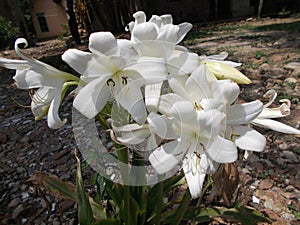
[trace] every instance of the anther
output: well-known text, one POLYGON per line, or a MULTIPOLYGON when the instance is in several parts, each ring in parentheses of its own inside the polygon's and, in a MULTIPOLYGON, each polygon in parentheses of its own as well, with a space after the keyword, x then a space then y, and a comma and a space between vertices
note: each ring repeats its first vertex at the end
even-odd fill
POLYGON ((111 82, 113 87, 115 86, 115 81, 114 80, 110 78, 111 79, 108 79, 106 83, 107 83, 107 87, 108 85, 109 87, 111 82))

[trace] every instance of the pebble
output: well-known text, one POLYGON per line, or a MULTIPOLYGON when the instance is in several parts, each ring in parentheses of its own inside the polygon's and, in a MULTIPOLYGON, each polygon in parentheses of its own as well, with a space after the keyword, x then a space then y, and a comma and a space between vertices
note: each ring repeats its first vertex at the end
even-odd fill
POLYGON ((282 151, 283 154, 285 158, 287 158, 290 162, 294 163, 298 163, 299 161, 299 160, 296 156, 292 151, 282 151))

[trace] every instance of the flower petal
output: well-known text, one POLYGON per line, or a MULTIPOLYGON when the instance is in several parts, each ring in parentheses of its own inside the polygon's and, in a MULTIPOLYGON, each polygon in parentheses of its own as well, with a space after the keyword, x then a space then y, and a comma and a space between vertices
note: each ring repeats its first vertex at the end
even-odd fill
POLYGON ((29 64, 27 61, 23 60, 18 60, 8 59, 1 57, 0 58, 0 66, 8 69, 21 70, 25 69, 31 66, 29 64))
POLYGON ((258 100, 253 101, 248 103, 240 104, 233 105, 227 108, 227 112, 226 113, 227 117, 227 121, 225 122, 229 125, 233 125, 244 124, 251 122, 254 119, 259 115, 263 108, 263 104, 258 100))
POLYGON ((218 100, 223 102, 226 105, 230 105, 235 102, 239 95, 240 91, 239 86, 234 82, 230 80, 217 80, 219 81, 212 82, 212 85, 211 89, 214 90, 214 99, 218 99, 218 100))
POLYGON ((107 85, 106 84, 107 77, 103 76, 104 77, 100 77, 92 82, 89 83, 81 89, 77 95, 74 100, 73 105, 78 111, 88 118, 91 119, 99 113, 103 108, 110 97, 111 95, 110 90, 109 90, 107 85))
POLYGON ((170 76, 180 76, 192 73, 199 65, 199 58, 197 54, 193 53, 185 52, 181 52, 177 51, 170 57, 172 58, 169 58, 167 63, 168 71, 170 74, 170 76))
POLYGON ((89 50, 93 53, 97 55, 101 55, 103 54, 108 56, 110 55, 114 55, 117 51, 117 41, 113 34, 110 32, 94 32, 96 33, 92 33, 89 38, 89 50))
POLYGON ((237 150, 236 146, 233 142, 219 136, 216 136, 209 140, 206 151, 205 152, 210 159, 219 163, 229 163, 233 162, 237 160, 237 150))
POLYGON ((179 27, 175 25, 171 24, 166 24, 168 25, 165 25, 161 28, 157 37, 157 40, 170 42, 172 43, 176 43, 177 39, 178 39, 179 27))
POLYGON ((192 26, 192 24, 185 22, 183 23, 182 23, 178 25, 179 27, 178 40, 177 38, 176 44, 180 43, 184 38, 189 31, 191 30, 192 26))
POLYGON ((157 25, 151 22, 143 22, 145 23, 141 23, 135 26, 132 33, 133 40, 137 42, 141 41, 150 40, 154 40, 157 38, 158 34, 158 29, 157 25))
POLYGON ((150 131, 148 127, 149 126, 134 124, 130 124, 120 127, 113 126, 113 130, 115 133, 117 137, 118 141, 128 145, 135 145, 141 143, 147 139, 150 135, 150 131))
POLYGON ((280 122, 276 121, 277 120, 266 119, 262 119, 256 118, 258 119, 254 119, 251 123, 254 125, 266 128, 279 132, 285 133, 287 134, 300 135, 300 130, 297 129, 280 122))
POLYGON ((149 156, 149 160, 152 165, 156 171, 160 174, 162 174, 166 173, 170 171, 180 164, 188 146, 186 142, 171 141, 163 145, 158 148, 149 156))
POLYGON ((227 65, 221 62, 219 62, 207 61, 206 64, 209 70, 219 79, 229 79, 239 84, 250 84, 251 82, 251 80, 250 80, 238 70, 235 68, 227 65))
POLYGON ((170 42, 155 40, 146 40, 139 42, 134 45, 135 50, 137 51, 140 56, 145 56, 152 57, 163 58, 167 59, 168 58, 172 55, 175 48, 175 44, 170 42))
POLYGON ((186 100, 179 95, 173 93, 169 93, 169 94, 162 95, 160 98, 159 108, 159 112, 160 112, 165 115, 170 116, 171 114, 171 109, 173 105, 177 102, 186 100))
MULTIPOLYGON (((206 175, 205 173, 201 173, 197 168, 195 172, 187 165, 191 162, 187 162, 188 158, 184 159, 182 167, 184 172, 185 176, 189 189, 191 196, 193 199, 198 197, 201 195, 202 191, 203 184, 205 180, 206 175)), ((196 155, 193 157, 197 157, 196 155)))
POLYGON ((87 70, 89 62, 90 62, 93 56, 91 53, 86 52, 75 49, 70 49, 66 51, 65 51, 63 55, 62 56, 62 60, 64 61, 69 65, 76 71, 80 74, 82 74, 87 70))
MULTIPOLYGON (((160 82, 167 79, 167 70, 164 59, 159 58, 147 57, 140 57, 135 63, 127 64, 124 70, 131 71, 137 71, 143 78, 148 83, 146 84, 151 84, 160 82)), ((130 76, 129 74, 131 73, 127 74, 130 76)))
POLYGON ((159 83, 147 85, 145 87, 145 101, 146 107, 149 113, 150 112, 157 112, 158 108, 159 100, 160 102, 161 89, 163 82, 161 82, 159 83))
POLYGON ((119 104, 130 113, 133 118, 137 123, 141 124, 145 122, 147 117, 147 114, 142 94, 139 86, 133 81, 124 86, 120 91, 117 96, 115 96, 116 99, 119 104))
POLYGON ((237 146, 238 147, 245 150, 255 151, 259 151, 259 152, 263 150, 266 144, 266 138, 261 134, 255 130, 251 128, 244 126, 237 126, 233 128, 233 140, 237 146))
POLYGON ((49 128, 56 129, 60 128, 61 127, 65 124, 67 120, 66 119, 62 120, 60 119, 58 111, 59 111, 59 107, 61 102, 61 89, 57 89, 56 91, 55 89, 55 95, 51 103, 49 108, 47 120, 49 128))
POLYGON ((148 116, 147 120, 152 130, 160 137, 164 139, 174 139, 178 138, 178 136, 175 132, 174 127, 173 125, 175 121, 173 119, 163 116, 159 115, 155 113, 150 113, 148 116))

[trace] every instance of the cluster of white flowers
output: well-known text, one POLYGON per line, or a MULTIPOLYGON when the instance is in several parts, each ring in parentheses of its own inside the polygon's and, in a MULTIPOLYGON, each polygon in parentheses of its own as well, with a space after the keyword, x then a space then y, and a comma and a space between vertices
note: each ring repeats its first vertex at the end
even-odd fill
POLYGON ((269 119, 288 115, 290 103, 286 100, 281 107, 272 110, 268 108, 277 96, 274 90, 267 93, 271 96, 269 104, 264 105, 258 100, 247 103, 238 104, 239 88, 238 84, 250 84, 250 80, 236 69, 241 64, 225 60, 227 54, 223 52, 219 55, 201 56, 191 52, 179 44, 192 27, 191 23, 184 23, 174 26, 171 15, 153 16, 147 22, 145 13, 140 11, 134 14, 135 21, 129 23, 127 29, 131 34, 131 40, 117 39, 109 32, 99 32, 91 34, 89 41, 89 52, 82 51, 75 49, 69 49, 62 55, 62 59, 81 75, 80 79, 70 74, 58 70, 37 60, 32 59, 24 55, 17 46, 21 43, 26 43, 26 39, 18 39, 15 44, 16 51, 23 60, 11 60, 0 58, 0 66, 18 70, 14 79, 19 87, 25 89, 37 89, 32 99, 32 112, 38 119, 48 113, 48 125, 52 128, 59 128, 66 122, 58 117, 58 110, 64 89, 70 85, 78 84, 78 92, 72 105, 81 113, 88 118, 93 118, 109 103, 114 102, 116 108, 124 108, 130 118, 128 124, 119 123, 117 116, 111 115, 112 123, 113 139, 130 147, 143 143, 145 148, 149 153, 149 161, 159 174, 167 173, 179 165, 182 167, 193 198, 200 196, 205 175, 216 171, 220 163, 230 163, 236 161, 238 153, 238 148, 250 151, 262 151, 266 142, 265 137, 251 127, 250 124, 264 126, 277 131, 299 135, 300 131, 296 129, 269 119))

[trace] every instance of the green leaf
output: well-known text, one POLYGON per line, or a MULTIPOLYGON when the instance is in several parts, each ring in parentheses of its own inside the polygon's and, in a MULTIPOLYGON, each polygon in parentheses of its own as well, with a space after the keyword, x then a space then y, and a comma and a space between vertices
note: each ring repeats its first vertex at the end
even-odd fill
POLYGON ((109 218, 111 219, 106 219, 99 221, 97 221, 90 225, 121 225, 121 221, 120 221, 116 219, 113 219, 109 218))
POLYGON ((235 222, 239 222, 243 224, 244 225, 255 225, 260 222, 271 222, 271 220, 261 215, 257 210, 250 208, 242 206, 243 207, 229 208, 229 209, 225 207, 212 207, 208 208, 203 206, 201 207, 189 208, 186 212, 184 216, 184 220, 191 220, 199 222, 209 222, 213 220, 213 218, 220 217, 224 219, 226 221, 235 222))
POLYGON ((95 221, 93 214, 92 207, 91 207, 87 193, 85 192, 82 177, 80 161, 76 154, 75 155, 75 156, 77 160, 77 165, 76 184, 77 201, 78 205, 78 214, 79 224, 82 225, 89 225, 94 223, 95 221))

